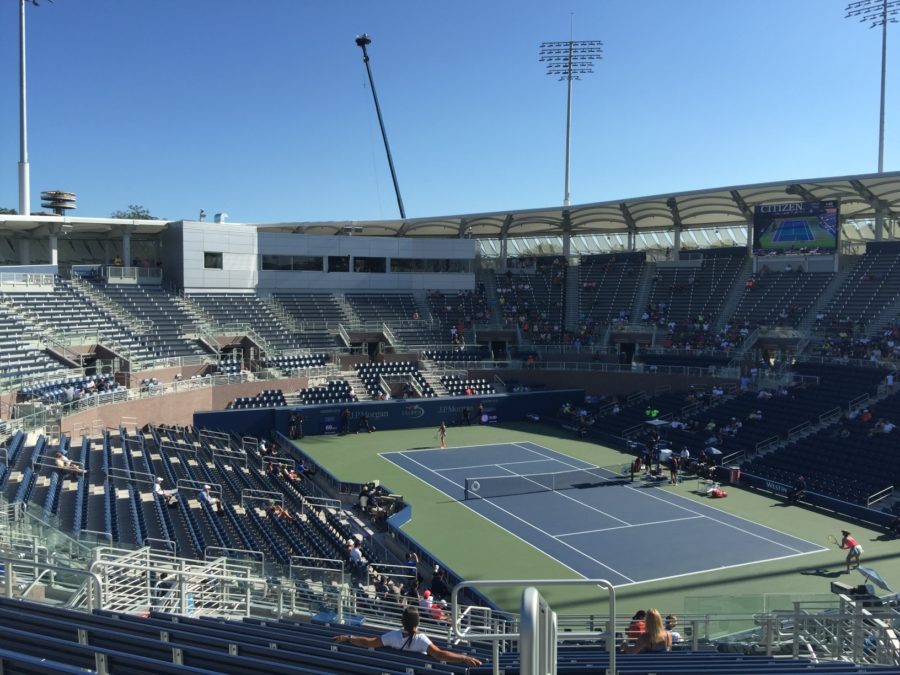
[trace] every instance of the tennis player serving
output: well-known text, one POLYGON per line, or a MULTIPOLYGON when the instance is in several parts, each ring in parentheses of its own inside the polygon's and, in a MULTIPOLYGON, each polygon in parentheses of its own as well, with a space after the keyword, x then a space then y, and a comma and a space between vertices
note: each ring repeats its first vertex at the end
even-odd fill
POLYGON ((855 563, 855 567, 859 567, 860 561, 860 557, 863 551, 861 546, 854 537, 852 537, 849 531, 842 530, 842 539, 838 548, 849 550, 846 558, 847 572, 851 570, 853 563, 855 563))

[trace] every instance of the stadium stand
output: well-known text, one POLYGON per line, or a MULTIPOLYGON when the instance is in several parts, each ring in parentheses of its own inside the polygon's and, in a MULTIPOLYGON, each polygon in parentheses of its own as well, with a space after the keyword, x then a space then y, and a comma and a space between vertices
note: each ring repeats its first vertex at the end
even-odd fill
POLYGON ((683 254, 682 258, 700 258, 701 264, 697 267, 656 267, 649 302, 663 308, 663 315, 669 321, 708 321, 717 315, 729 291, 733 287, 746 263, 746 249, 729 249, 695 251, 688 254, 683 254))
POLYGON ((825 318, 819 322, 819 327, 835 333, 848 330, 852 332, 857 325, 864 328, 884 310, 900 297, 900 276, 896 272, 900 263, 900 254, 893 246, 870 244, 865 255, 857 260, 846 281, 841 288, 821 311, 825 318))
POLYGON ((238 397, 232 403, 231 407, 234 409, 244 409, 287 406, 287 402, 281 389, 275 390, 266 390, 253 397, 238 397))
POLYGON ((246 326, 259 335, 273 348, 279 350, 309 350, 309 345, 297 337, 297 333, 284 324, 266 303, 254 293, 192 293, 187 297, 194 303, 220 327, 234 326, 235 327, 246 326))
POLYGON ((730 320, 734 324, 754 327, 761 326, 782 326, 796 328, 815 303, 822 292, 834 277, 833 273, 806 273, 801 271, 761 273, 745 282, 745 290, 730 320))
POLYGON ((388 396, 400 398, 405 398, 418 396, 425 397, 432 397, 436 394, 419 369, 416 363, 409 361, 393 361, 389 362, 377 362, 357 364, 356 371, 360 379, 366 387, 370 397, 381 397, 388 396))
POLYGON ((604 326, 621 320, 631 314, 644 269, 645 253, 623 253, 580 257, 579 280, 580 285, 579 306, 583 322, 604 326))
POLYGON ((149 322, 152 326, 152 342, 156 353, 171 356, 181 356, 202 355, 204 352, 195 341, 184 337, 184 333, 192 328, 191 316, 176 302, 171 294, 159 287, 122 284, 107 284, 98 287, 105 295, 141 320, 149 322))
POLYGON ((523 260, 517 265, 515 261, 510 261, 511 267, 505 274, 496 274, 497 299, 503 318, 504 327, 518 328, 526 342, 543 344, 560 344, 564 335, 565 296, 567 266, 557 257, 539 257, 528 260, 523 260))
POLYGON ((310 387, 302 388, 299 393, 302 403, 306 404, 329 403, 350 403, 358 400, 357 395, 349 383, 345 380, 329 380, 325 384, 314 387, 310 387))
POLYGON ((52 334, 65 334, 69 340, 77 336, 83 336, 81 344, 103 343, 131 358, 146 359, 162 355, 157 349, 158 344, 150 334, 140 335, 123 322, 106 312, 73 286, 70 282, 57 278, 53 291, 21 292, 10 292, 5 296, 18 313, 38 330, 45 330, 52 334))

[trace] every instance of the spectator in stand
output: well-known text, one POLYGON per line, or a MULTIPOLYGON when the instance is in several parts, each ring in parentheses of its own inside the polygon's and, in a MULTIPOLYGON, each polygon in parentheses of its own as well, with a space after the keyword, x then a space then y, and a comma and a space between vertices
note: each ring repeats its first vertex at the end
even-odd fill
POLYGON ((671 651, 673 637, 670 631, 666 630, 661 615, 657 609, 650 609, 646 614, 646 629, 637 639, 634 645, 625 649, 629 653, 654 652, 667 652, 671 651))
POLYGON ((55 458, 55 464, 57 468, 76 476, 84 474, 85 470, 77 463, 69 459, 60 451, 57 451, 55 458))
POLYGON ((359 541, 354 539, 349 548, 349 557, 351 565, 358 568, 360 567, 364 567, 367 561, 362 554, 359 541))
POLYGON ((446 570, 444 570, 436 566, 435 569, 435 573, 432 578, 431 588, 434 598, 439 599, 445 599, 451 596, 451 588, 446 570))
POLYGON ((275 519, 277 518, 289 522, 293 521, 294 517, 282 506, 278 504, 274 501, 270 501, 266 511, 268 517, 275 519))
POLYGON ((174 498, 177 493, 177 490, 165 490, 162 486, 164 478, 160 476, 156 478, 153 488, 154 493, 161 499, 163 500, 166 505, 171 507, 176 505, 174 498))
POLYGON ((665 623, 665 629, 670 632, 672 639, 672 643, 678 643, 682 641, 682 637, 680 633, 674 630, 674 629, 677 624, 677 616, 670 614, 666 616, 665 623))
POLYGON ((646 630, 646 623, 645 621, 647 614, 644 610, 639 610, 634 614, 630 623, 626 630, 626 636, 630 639, 638 639, 646 630))
POLYGON ((379 637, 371 637, 355 636, 347 634, 335 636, 334 641, 338 643, 348 643, 354 646, 373 649, 388 647, 400 650, 426 654, 438 661, 467 666, 481 666, 481 661, 474 657, 438 648, 426 635, 418 632, 418 627, 420 618, 417 608, 408 606, 403 610, 402 621, 402 630, 391 631, 379 637))
POLYGON ((199 494, 199 498, 201 502, 204 502, 212 508, 214 508, 217 515, 223 515, 224 511, 221 499, 218 497, 211 494, 211 485, 205 484, 202 490, 199 494))

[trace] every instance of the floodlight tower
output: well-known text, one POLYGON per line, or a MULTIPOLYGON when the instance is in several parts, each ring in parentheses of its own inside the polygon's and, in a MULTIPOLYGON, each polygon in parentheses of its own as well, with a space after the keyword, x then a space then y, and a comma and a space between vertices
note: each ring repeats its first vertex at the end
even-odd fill
POLYGON ((355 39, 356 44, 362 49, 363 55, 363 60, 366 66, 369 81, 386 152, 401 218, 406 220, 406 215, 399 188, 398 180, 396 174, 380 107, 376 92, 368 55, 367 50, 367 45, 371 44, 371 39, 367 34, 363 34, 355 39))
POLYGON ((569 206, 570 144, 572 97, 572 80, 580 80, 582 75, 593 73, 593 65, 596 60, 602 59, 603 45, 601 41, 577 41, 571 40, 560 42, 545 42, 540 44, 539 61, 547 64, 547 74, 557 77, 559 81, 567 80, 567 106, 566 121, 564 206, 569 206))
POLYGON ((880 95, 879 143, 878 154, 878 174, 883 173, 884 142, 885 104, 887 23, 897 23, 896 15, 900 12, 900 0, 858 0, 847 5, 845 18, 856 18, 861 22, 870 22, 870 28, 882 26, 882 49, 880 95))

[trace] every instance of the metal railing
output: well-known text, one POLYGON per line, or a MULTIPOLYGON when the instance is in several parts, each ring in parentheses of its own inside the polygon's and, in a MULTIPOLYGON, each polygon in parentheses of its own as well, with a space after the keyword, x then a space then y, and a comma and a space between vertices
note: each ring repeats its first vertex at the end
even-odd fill
POLYGON ((100 578, 104 592, 103 609, 141 615, 149 610, 166 611, 188 616, 198 615, 234 618, 251 616, 252 598, 266 594, 267 580, 255 572, 257 565, 254 561, 222 557, 204 561, 177 557, 171 554, 146 547, 133 551, 100 546, 95 552, 95 559, 90 568, 91 573, 100 578))
POLYGON ((451 624, 454 637, 460 640, 471 640, 490 641, 492 645, 492 662, 494 675, 500 675, 499 645, 501 641, 519 640, 520 670, 524 673, 551 672, 538 670, 538 662, 543 654, 556 654, 556 640, 591 640, 604 639, 609 657, 608 673, 616 674, 616 646, 615 639, 616 595, 614 586, 605 579, 539 579, 535 580, 488 580, 464 581, 453 588, 451 605, 452 615, 451 624), (535 642, 539 637, 535 632, 535 623, 526 619, 526 612, 530 618, 535 616, 537 599, 533 593, 523 593, 521 627, 519 632, 477 632, 461 630, 462 616, 460 611, 459 594, 463 589, 481 587, 524 587, 573 586, 600 587, 606 589, 608 596, 608 616, 602 636, 590 631, 567 631, 559 634, 554 630, 544 636, 547 640, 552 639, 554 643, 540 644, 535 642))
POLYGON ((163 272, 161 268, 145 267, 100 266, 100 275, 111 283, 130 283, 160 285, 162 284, 163 272))
POLYGON ((2 272, 0 275, 0 285, 6 290, 22 291, 52 289, 55 283, 55 276, 52 274, 28 273, 18 273, 2 272))
POLYGON ((349 335, 343 324, 338 324, 338 334, 344 342, 347 347, 351 347, 351 340, 349 335))

